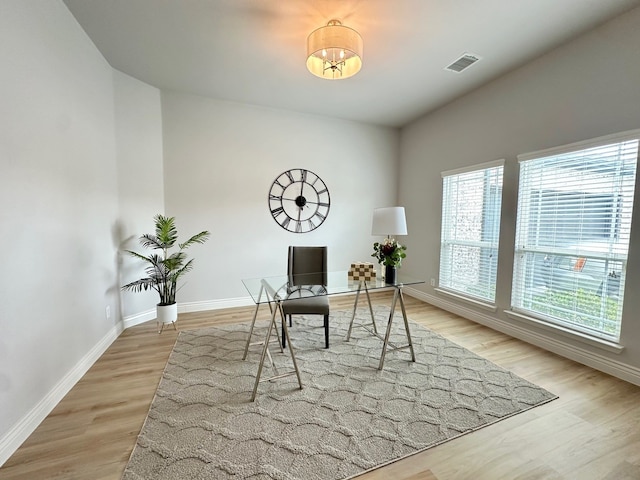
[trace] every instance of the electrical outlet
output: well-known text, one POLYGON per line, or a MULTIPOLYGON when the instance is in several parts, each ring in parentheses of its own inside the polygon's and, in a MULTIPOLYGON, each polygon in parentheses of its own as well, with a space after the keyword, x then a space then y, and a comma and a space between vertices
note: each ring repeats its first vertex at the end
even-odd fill
POLYGON ((435 287, 435 278, 431 278, 430 283, 431 286, 434 287, 435 287))
POLYGON ((105 315, 107 320, 109 320, 111 316, 110 306, 108 304, 105 308, 105 315))

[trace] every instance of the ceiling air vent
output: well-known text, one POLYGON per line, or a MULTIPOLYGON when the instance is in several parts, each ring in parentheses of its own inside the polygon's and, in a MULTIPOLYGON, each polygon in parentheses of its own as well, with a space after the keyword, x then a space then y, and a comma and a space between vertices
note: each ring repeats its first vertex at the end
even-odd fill
POLYGON ((459 58, 454 62, 446 67, 445 66, 445 70, 451 71, 456 73, 460 73, 481 59, 482 58, 474 54, 465 53, 459 58))

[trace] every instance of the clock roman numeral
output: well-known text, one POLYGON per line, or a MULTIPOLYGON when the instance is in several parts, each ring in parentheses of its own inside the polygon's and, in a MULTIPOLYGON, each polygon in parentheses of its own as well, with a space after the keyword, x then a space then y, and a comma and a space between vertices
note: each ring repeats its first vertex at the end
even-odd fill
POLYGON ((291 184, 292 183, 295 181, 291 172, 292 171, 286 171, 285 173, 288 178, 289 178, 291 184))
POLYGON ((328 215, 330 207, 330 196, 327 186, 319 176, 313 172, 304 168, 293 168, 281 173, 273 182, 268 195, 268 205, 273 218, 282 228, 290 232, 303 233, 316 229, 324 222, 328 215))

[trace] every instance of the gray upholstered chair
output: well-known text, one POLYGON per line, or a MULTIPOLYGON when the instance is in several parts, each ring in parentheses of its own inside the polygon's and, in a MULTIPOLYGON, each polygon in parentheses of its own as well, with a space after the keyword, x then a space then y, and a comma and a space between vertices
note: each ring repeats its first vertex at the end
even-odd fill
MULTIPOLYGON (((288 294, 282 305, 284 315, 288 318, 290 327, 293 323, 292 315, 322 315, 324 319, 325 341, 325 348, 329 348, 329 302, 325 287, 328 279, 327 268, 327 246, 289 246, 288 255, 288 294)), ((286 340, 283 333, 283 346, 286 346, 286 340)))

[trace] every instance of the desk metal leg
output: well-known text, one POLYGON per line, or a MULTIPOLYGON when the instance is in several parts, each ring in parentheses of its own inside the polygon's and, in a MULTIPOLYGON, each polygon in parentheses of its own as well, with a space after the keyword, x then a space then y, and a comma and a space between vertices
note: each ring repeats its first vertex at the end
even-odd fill
MULTIPOLYGON (((363 284, 364 284, 365 291, 367 298, 369 308, 372 322, 374 334, 378 334, 377 328, 370 298, 369 292, 367 287, 366 282, 360 282, 357 290, 350 323, 346 339, 349 342, 351 334, 356 313, 359 297, 363 284)), ((363 325, 357 325, 360 326, 365 326, 363 325)))
POLYGON ((253 333, 256 320, 259 307, 260 304, 258 303, 255 308, 253 318, 250 327, 249 333, 245 347, 243 357, 242 359, 245 360, 247 356, 249 347, 251 343, 251 340, 253 333))
POLYGON ((299 385, 300 389, 304 388, 303 387, 301 380, 300 372, 296 361, 294 348, 290 338, 287 324, 286 319, 282 311, 281 303, 278 303, 278 307, 281 312, 282 323, 284 332, 289 345, 289 349, 294 367, 294 369, 299 385))
POLYGON ((384 340, 383 347, 381 355, 378 369, 382 371, 387 349, 389 342, 390 334, 392 326, 392 323, 394 315, 395 307, 398 295, 398 289, 395 289, 390 312, 388 323, 384 340))
MULTIPOLYGON (((252 403, 254 401, 257 393, 258 386, 260 382, 263 368, 266 356, 269 355, 268 347, 273 329, 274 331, 276 310, 280 313, 282 327, 285 333, 285 337, 289 344, 289 349, 292 359, 294 367, 294 371, 273 376, 263 380, 273 380, 294 374, 295 373, 297 377, 300 389, 303 388, 299 371, 295 357, 295 352, 291 341, 289 335, 285 317, 282 311, 282 308, 279 302, 272 310, 271 318, 263 346, 261 357, 251 398, 252 403)), ((276 336, 279 337, 276 326, 276 336)), ((281 350, 282 348, 282 344, 280 344, 281 350)))
MULTIPOLYGON (((257 316, 258 310, 261 304, 259 303, 263 293, 263 287, 261 287, 258 297, 258 303, 256 303, 256 309, 255 307, 253 318, 250 327, 249 335, 245 347, 243 357, 242 359, 245 360, 248 354, 249 347, 253 345, 258 345, 262 343, 262 342, 251 343, 251 340, 253 333, 257 316)), ((273 307, 270 302, 268 302, 269 308, 272 314, 272 322, 276 322, 273 316, 274 311, 273 307)), ((279 347, 281 352, 283 352, 283 347, 281 342, 279 336, 277 336, 279 347)))
POLYGON ((404 303, 401 286, 396 286, 390 312, 389 318, 378 369, 383 370, 384 361, 388 347, 390 344, 389 340, 397 301, 399 298, 403 316, 406 336, 409 344, 401 346, 392 346, 392 350, 397 350, 409 348, 411 353, 411 358, 414 363, 416 361, 412 341, 410 334, 409 326, 404 303))
POLYGON ((365 281, 364 285, 366 294, 372 322, 374 333, 378 334, 377 327, 375 321, 374 313, 372 308, 372 304, 370 298, 369 292, 365 281))
POLYGON ((275 318, 275 308, 272 312, 271 319, 264 342, 261 357, 259 364, 258 370, 252 393, 251 399, 252 403, 255 399, 265 359, 268 350, 268 346, 270 339, 273 326, 275 318))
POLYGON ((405 330, 408 342, 408 345, 410 349, 412 362, 416 362, 416 359, 409 326, 402 290, 400 287, 398 290, 398 294, 400 301, 401 309, 405 326, 405 330))
POLYGON ((350 339, 350 337, 352 330, 353 324, 355 317, 357 307, 360 293, 362 285, 362 283, 359 283, 357 291, 356 290, 356 295, 352 313, 352 315, 346 339, 347 343, 350 339))

